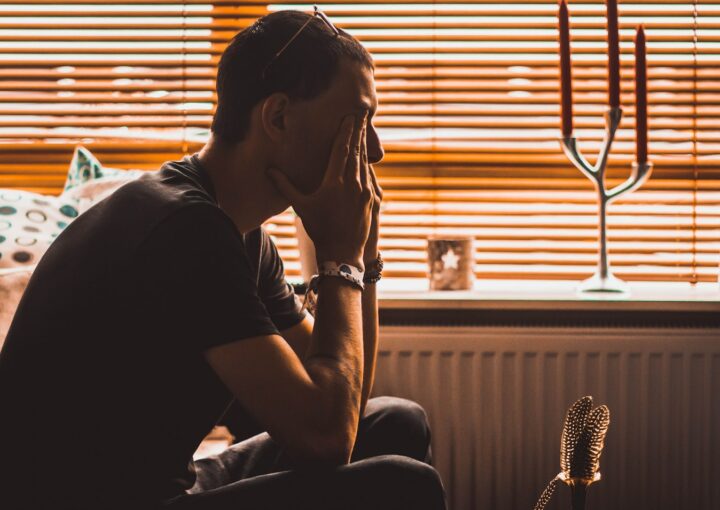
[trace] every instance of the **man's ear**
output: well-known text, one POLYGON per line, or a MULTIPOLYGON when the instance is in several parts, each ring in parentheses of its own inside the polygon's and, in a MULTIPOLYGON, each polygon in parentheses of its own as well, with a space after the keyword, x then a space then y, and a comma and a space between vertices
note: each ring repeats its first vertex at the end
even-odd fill
POLYGON ((286 135, 288 109, 290 102, 287 94, 281 93, 274 93, 266 98, 263 102, 261 110, 261 119, 263 128, 268 137, 274 141, 279 141, 286 135))

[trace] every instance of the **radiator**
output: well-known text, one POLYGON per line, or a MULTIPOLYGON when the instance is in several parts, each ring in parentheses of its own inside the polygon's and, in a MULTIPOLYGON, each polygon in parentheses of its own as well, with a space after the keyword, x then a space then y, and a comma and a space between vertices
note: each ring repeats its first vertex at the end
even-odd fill
MULTIPOLYGON (((578 397, 593 395, 596 405, 607 404, 611 411, 611 423, 600 465, 603 480, 589 488, 587 509, 720 510, 720 329, 607 329, 557 328, 385 326, 381 328, 380 348, 374 394, 399 396, 415 400, 427 410, 433 435, 434 464, 443 478, 451 510, 530 510, 547 482, 559 472, 559 439, 565 411, 578 397)), ((569 489, 561 485, 548 509, 570 508, 569 489)))

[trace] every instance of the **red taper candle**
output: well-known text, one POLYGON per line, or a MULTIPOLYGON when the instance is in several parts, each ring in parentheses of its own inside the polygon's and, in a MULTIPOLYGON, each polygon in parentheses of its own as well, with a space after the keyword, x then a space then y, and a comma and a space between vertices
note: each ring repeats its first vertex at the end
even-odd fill
POLYGON ((646 40, 643 26, 641 25, 637 30, 635 41, 635 87, 636 119, 636 160, 639 165, 647 163, 648 151, 647 97, 647 71, 646 40))
POLYGON ((561 97, 562 133, 564 137, 570 137, 573 131, 572 106, 572 86, 569 25, 569 15, 566 0, 560 0, 559 7, 559 35, 560 67, 561 97))
POLYGON ((607 10, 607 26, 608 48, 608 102, 610 107, 616 108, 620 106, 620 71, 619 48, 618 11, 617 0, 607 0, 606 4, 607 10))

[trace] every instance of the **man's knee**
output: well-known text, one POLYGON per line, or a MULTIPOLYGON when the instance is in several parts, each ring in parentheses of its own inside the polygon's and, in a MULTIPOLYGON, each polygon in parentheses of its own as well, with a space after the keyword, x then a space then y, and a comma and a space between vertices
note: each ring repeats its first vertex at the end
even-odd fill
POLYGON ((430 429, 426 412, 420 405, 413 401, 396 397, 378 397, 372 402, 381 415, 378 425, 382 427, 382 432, 390 440, 415 444, 418 448, 425 449, 430 445, 430 429))
POLYGON ((414 401, 398 397, 386 396, 372 398, 373 408, 383 415, 383 419, 391 423, 396 424, 402 429, 413 428, 424 430, 429 429, 427 415, 423 407, 414 401))
POLYGON ((382 508, 412 508, 418 510, 445 510, 445 491, 439 474, 432 466, 408 457, 396 455, 385 455, 365 461, 364 468, 369 479, 367 484, 376 488, 382 496, 382 508))

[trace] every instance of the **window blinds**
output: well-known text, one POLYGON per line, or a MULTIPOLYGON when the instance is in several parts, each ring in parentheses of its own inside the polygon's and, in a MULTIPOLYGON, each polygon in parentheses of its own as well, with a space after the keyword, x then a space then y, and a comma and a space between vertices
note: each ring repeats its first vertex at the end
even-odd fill
POLYGON ((207 133, 214 106, 214 68, 226 41, 235 33, 238 23, 228 12, 237 8, 190 0, 184 2, 124 0, 115 4, 84 0, 63 4, 50 0, 28 1, 0 0, 0 148, 3 157, 0 163, 0 187, 17 186, 42 192, 58 192, 62 186, 75 143, 86 144, 106 166, 155 169, 163 162, 199 148, 207 133))
MULTIPOLYGON (((386 159, 376 167, 386 194, 381 243, 388 276, 425 277, 426 270, 425 238, 429 235, 472 235, 475 239, 478 278, 582 278, 594 272, 597 244, 595 195, 589 181, 572 167, 560 150, 556 2, 549 0, 497 1, 483 0, 474 2, 319 2, 320 7, 334 23, 358 37, 374 55, 380 107, 375 121, 386 148, 386 159)), ((214 105, 214 67, 227 40, 262 14, 284 8, 311 10, 307 3, 125 1, 111 6, 85 1, 59 6, 50 0, 0 3, 0 146, 0 186, 18 186, 45 191, 59 190, 74 143, 86 143, 106 165, 153 169, 166 160, 197 150, 206 137, 214 105)), ((634 153, 633 35, 637 24, 644 23, 648 35, 650 159, 656 164, 652 178, 642 189, 609 206, 610 261, 619 277, 635 280, 717 281, 720 235, 720 3, 664 0, 652 2, 637 1, 620 4, 622 120, 610 158, 609 186, 626 178, 634 153)), ((577 0, 570 2, 576 133, 587 156, 594 156, 602 138, 606 104, 605 3, 577 0)), ((283 214, 267 223, 281 250, 289 274, 299 274, 297 247, 291 215, 283 214)))

